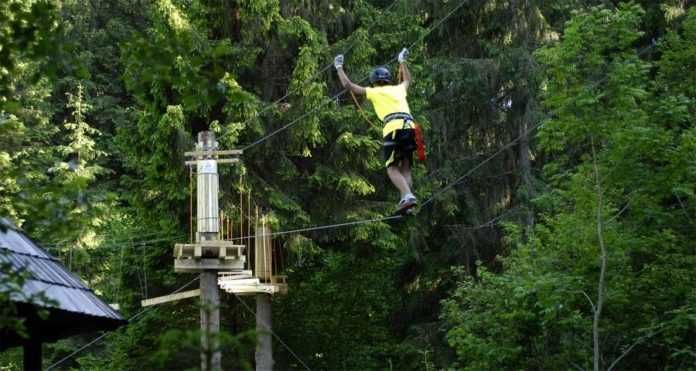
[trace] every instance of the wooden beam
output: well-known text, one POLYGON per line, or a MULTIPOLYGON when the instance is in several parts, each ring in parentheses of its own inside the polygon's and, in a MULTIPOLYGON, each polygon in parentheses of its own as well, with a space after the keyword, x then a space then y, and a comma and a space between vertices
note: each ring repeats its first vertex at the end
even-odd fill
POLYGON ((200 296, 200 289, 195 289, 193 290, 185 291, 174 294, 158 297, 147 299, 141 301, 141 306, 145 307, 150 306, 156 305, 168 302, 174 301, 200 296))
POLYGON ((208 151, 188 151, 183 154, 187 157, 207 156, 214 155, 239 155, 243 154, 243 150, 212 150, 208 151))
POLYGON ((239 285, 243 286, 256 285, 260 284, 260 282, 258 278, 254 277, 249 277, 251 278, 236 279, 230 280, 219 280, 218 278, 218 284, 221 286, 226 286, 231 285, 229 286, 239 285))
POLYGON ((222 289, 229 293, 240 294, 275 294, 280 292, 280 287, 276 285, 257 284, 259 285, 223 285, 222 289))
POLYGON ((242 257, 239 259, 226 260, 222 259, 175 259, 174 264, 175 272, 199 272, 207 270, 226 271, 242 271, 246 260, 242 257))
MULTIPOLYGON (((237 158, 230 158, 228 159, 218 159, 215 161, 219 164, 230 163, 234 163, 239 162, 239 159, 237 158)), ((190 161, 185 161, 185 164, 188 165, 197 165, 198 161, 199 160, 192 160, 190 161)))

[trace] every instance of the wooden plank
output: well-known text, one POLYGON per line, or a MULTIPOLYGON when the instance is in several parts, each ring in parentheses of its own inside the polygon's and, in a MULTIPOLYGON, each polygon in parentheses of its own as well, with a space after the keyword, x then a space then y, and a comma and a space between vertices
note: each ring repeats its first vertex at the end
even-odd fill
POLYGON ((219 278, 226 277, 232 277, 233 279, 237 277, 241 277, 243 278, 247 276, 252 276, 252 271, 250 270, 241 270, 243 271, 227 272, 219 272, 218 274, 219 278))
POLYGON ((174 257, 178 259, 183 258, 201 258, 205 257, 210 258, 216 257, 222 259, 241 259, 244 255, 244 245, 235 245, 231 243, 221 244, 212 244, 205 242, 206 243, 194 244, 175 244, 174 251, 174 257))
POLYGON ((227 292, 238 294, 251 294, 255 293, 262 294, 274 294, 278 292, 279 288, 272 285, 267 285, 262 284, 258 285, 236 285, 229 287, 222 287, 227 292))
POLYGON ((174 301, 200 296, 201 290, 199 289, 195 289, 193 290, 185 291, 174 294, 147 299, 141 301, 141 306, 144 307, 156 305, 168 302, 174 301))
POLYGON ((219 280, 226 281, 234 281, 247 279, 256 278, 252 275, 232 275, 228 276, 219 276, 219 280))
POLYGON ((219 259, 175 259, 174 264, 175 272, 200 272, 206 270, 229 271, 240 271, 244 269, 245 261, 243 257, 239 259, 231 259, 227 260, 219 259))
POLYGON ((231 293, 240 294, 270 294, 272 295, 280 293, 287 293, 286 285, 276 285, 264 284, 262 283, 257 285, 221 285, 221 288, 227 292, 231 293))
POLYGON ((254 285, 261 283, 260 282, 258 278, 246 278, 244 279, 231 279, 233 280, 218 279, 218 284, 222 286, 230 286, 239 285, 243 286, 254 285))
MULTIPOLYGON (((233 159, 220 159, 216 160, 218 164, 230 163, 234 163, 239 162, 239 159, 235 158, 231 158, 233 159)), ((189 161, 185 161, 185 165, 192 166, 192 165, 196 165, 198 164, 198 160, 193 160, 189 161)))
POLYGON ((210 240, 206 241, 201 241, 198 243, 178 243, 174 245, 178 245, 185 246, 193 246, 197 245, 206 246, 216 246, 233 247, 244 248, 246 245, 235 243, 234 241, 218 240, 210 240))
POLYGON ((214 155, 239 155, 243 154, 243 150, 238 149, 236 150, 226 150, 198 151, 188 151, 183 154, 187 157, 209 156, 214 155))

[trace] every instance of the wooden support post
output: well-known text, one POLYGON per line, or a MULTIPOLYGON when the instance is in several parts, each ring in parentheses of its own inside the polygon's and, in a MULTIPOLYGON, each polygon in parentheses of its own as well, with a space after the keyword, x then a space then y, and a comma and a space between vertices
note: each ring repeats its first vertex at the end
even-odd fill
POLYGON ((24 344, 23 351, 23 365, 25 371, 38 371, 42 370, 42 344, 40 340, 34 339, 30 339, 24 344))
MULTIPOLYGON (((213 132, 205 131, 198 134, 197 151, 202 151, 202 156, 197 162, 197 242, 213 240, 217 239, 219 231, 219 219, 218 192, 219 188, 217 166, 217 161, 210 156, 206 157, 205 152, 216 150, 218 145, 213 132)), ((219 345, 220 317, 219 311, 220 300, 217 282, 218 271, 214 270, 207 270, 200 273, 201 308, 200 312, 201 332, 201 370, 206 371, 214 371, 221 370, 221 353, 219 345)))
POLYGON ((220 299, 217 283, 217 271, 205 271, 200 274, 201 298, 201 369, 204 370, 216 371, 221 370, 221 354, 219 342, 220 320, 220 311, 219 313, 220 299))
POLYGON ((264 283, 269 283, 272 275, 271 248, 272 241, 270 236, 271 230, 265 222, 265 217, 261 218, 262 223, 256 227, 255 250, 255 276, 259 278, 264 283))
POLYGON ((255 355, 256 367, 256 371, 272 371, 274 362, 273 360, 272 345, 272 319, 271 296, 267 294, 256 294, 256 320, 257 346, 255 355))

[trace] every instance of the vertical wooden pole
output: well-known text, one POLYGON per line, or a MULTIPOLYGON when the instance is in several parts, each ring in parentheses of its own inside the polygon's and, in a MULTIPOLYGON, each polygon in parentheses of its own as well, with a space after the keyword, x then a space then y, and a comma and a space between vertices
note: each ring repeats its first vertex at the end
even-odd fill
MULTIPOLYGON (((239 184, 240 200, 239 206, 240 214, 240 227, 239 231, 240 235, 240 242, 241 244, 245 244, 244 237, 244 230, 243 228, 244 224, 244 219, 243 198, 243 186, 242 188, 243 181, 243 176, 244 175, 240 176, 240 186, 239 184)), ((247 246, 247 250, 248 252, 248 248, 247 246)))
MULTIPOLYGON (((221 355, 218 336, 220 328, 220 316, 219 312, 220 300, 217 282, 218 271, 214 270, 200 272, 201 308, 200 312, 201 332, 201 369, 205 371, 214 371, 221 370, 221 355)), ((199 159, 197 167, 197 242, 217 239, 219 231, 219 217, 218 192, 219 188, 217 166, 217 161, 211 157, 199 159)), ((198 134, 197 150, 201 151, 218 149, 214 132, 205 131, 198 134)))
POLYGON ((23 355, 23 365, 25 371, 38 371, 42 370, 42 344, 40 340, 34 339, 30 339, 24 344, 23 355))
MULTIPOLYGON (((256 294, 256 320, 257 346, 255 356, 257 371, 271 371, 273 367, 272 340, 272 320, 271 297, 267 294, 256 294)), ((261 225, 257 224, 255 234, 255 276, 259 278, 262 282, 270 282, 270 277, 268 273, 268 263, 267 259, 270 242, 270 231, 265 222, 265 217, 261 216, 261 225)), ((258 209, 257 211, 257 221, 258 219, 258 209)))
POLYGON ((256 371, 272 371, 274 362, 273 360, 271 330, 272 332, 272 320, 271 297, 267 294, 256 294, 256 318, 257 346, 255 355, 256 367, 256 371))

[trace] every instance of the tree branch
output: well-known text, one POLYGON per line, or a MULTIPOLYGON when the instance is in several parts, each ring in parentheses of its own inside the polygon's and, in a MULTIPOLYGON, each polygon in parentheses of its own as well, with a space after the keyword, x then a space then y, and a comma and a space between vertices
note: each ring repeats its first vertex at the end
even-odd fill
POLYGON ((594 303, 591 299, 588 294, 583 291, 580 292, 585 296, 585 297, 591 306, 592 311, 594 314, 595 310, 595 306, 594 303))
POLYGON ((598 284, 597 303, 594 311, 593 326, 593 348, 594 358, 593 356, 594 371, 599 371, 601 353, 599 339, 599 326, 604 298, 604 292, 606 268, 607 263, 606 248, 604 243, 602 217, 603 199, 598 166, 597 166, 595 145, 593 137, 591 137, 592 153, 593 166, 594 170, 598 201, 597 202, 597 234, 600 247, 600 275, 598 284))
POLYGON ((661 332, 660 330, 657 330, 639 338, 631 345, 618 357, 611 363, 607 370, 608 371, 612 371, 614 367, 638 345, 649 338, 661 332))

